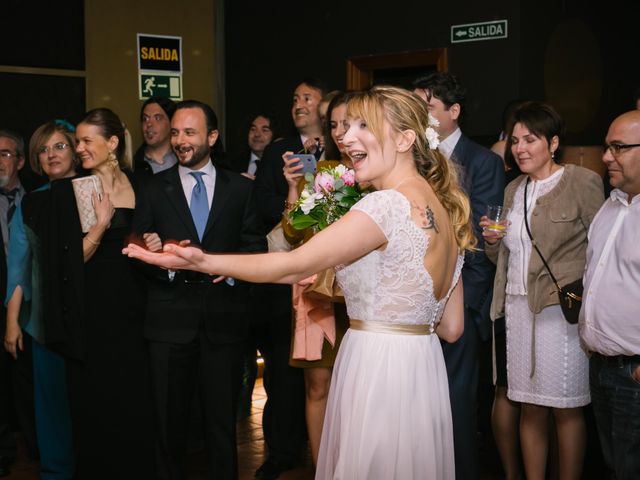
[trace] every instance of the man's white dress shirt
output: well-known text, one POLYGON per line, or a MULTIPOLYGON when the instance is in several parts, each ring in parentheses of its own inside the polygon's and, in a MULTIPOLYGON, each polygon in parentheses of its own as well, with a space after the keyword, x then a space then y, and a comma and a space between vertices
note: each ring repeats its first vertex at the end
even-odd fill
POLYGON ((584 277, 584 293, 579 326, 582 343, 589 350, 608 356, 627 355, 640 355, 640 195, 635 195, 629 203, 627 194, 615 189, 595 216, 590 228, 588 240, 586 269, 584 277))

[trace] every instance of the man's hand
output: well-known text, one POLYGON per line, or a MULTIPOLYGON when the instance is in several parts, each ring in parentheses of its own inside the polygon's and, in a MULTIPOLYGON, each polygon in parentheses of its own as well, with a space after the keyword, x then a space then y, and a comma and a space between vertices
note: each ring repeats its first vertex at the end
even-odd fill
POLYGON ((148 250, 154 252, 161 251, 163 246, 161 239, 157 233, 143 233, 143 239, 148 250))

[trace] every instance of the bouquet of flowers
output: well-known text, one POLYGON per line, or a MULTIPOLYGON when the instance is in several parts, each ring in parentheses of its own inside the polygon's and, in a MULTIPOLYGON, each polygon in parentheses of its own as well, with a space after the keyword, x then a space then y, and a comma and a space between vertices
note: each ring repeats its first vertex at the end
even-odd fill
POLYGON ((349 211, 351 207, 365 195, 356 184, 354 171, 342 165, 330 168, 321 168, 316 174, 306 173, 304 178, 306 183, 300 197, 294 204, 289 213, 289 222, 296 230, 302 230, 311 227, 318 231, 323 229, 340 218, 349 211))

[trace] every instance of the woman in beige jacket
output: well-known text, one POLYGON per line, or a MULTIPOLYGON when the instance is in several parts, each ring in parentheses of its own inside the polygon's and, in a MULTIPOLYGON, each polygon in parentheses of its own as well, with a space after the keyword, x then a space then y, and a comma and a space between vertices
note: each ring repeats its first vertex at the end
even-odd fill
POLYGON ((557 432, 561 479, 580 478, 586 440, 582 407, 590 402, 587 358, 579 343, 577 326, 566 322, 560 308, 557 290, 540 257, 533 247, 525 225, 525 197, 527 218, 532 236, 561 286, 582 277, 584 271, 587 234, 591 221, 603 201, 603 185, 600 177, 589 170, 572 165, 560 165, 554 161, 562 129, 562 120, 551 106, 537 102, 527 102, 515 114, 507 144, 523 174, 512 182, 505 189, 504 206, 510 209, 508 219, 510 224, 505 236, 487 229, 488 219, 483 217, 480 224, 484 229, 487 254, 497 265, 491 314, 492 318, 506 317, 508 398, 522 404, 520 434, 526 477, 530 479, 544 479, 549 441, 549 414, 553 415, 557 432))

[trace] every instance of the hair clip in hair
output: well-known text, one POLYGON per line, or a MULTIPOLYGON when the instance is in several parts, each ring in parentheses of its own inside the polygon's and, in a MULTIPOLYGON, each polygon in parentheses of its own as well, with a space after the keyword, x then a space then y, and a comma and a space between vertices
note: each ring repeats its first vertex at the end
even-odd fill
POLYGON ((75 133, 75 128, 71 123, 66 120, 62 119, 55 119, 54 122, 57 125, 63 126, 65 129, 71 133, 75 133))

